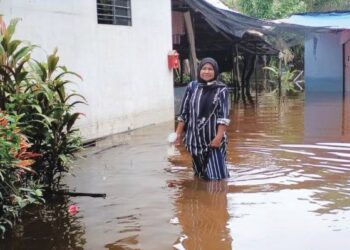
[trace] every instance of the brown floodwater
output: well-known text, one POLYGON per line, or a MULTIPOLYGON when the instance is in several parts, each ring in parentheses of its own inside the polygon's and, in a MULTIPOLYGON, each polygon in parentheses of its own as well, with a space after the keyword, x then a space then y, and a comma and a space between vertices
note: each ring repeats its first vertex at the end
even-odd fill
POLYGON ((175 128, 173 122, 155 125, 110 137, 97 143, 96 147, 86 149, 75 163, 73 176, 67 176, 64 181, 73 190, 79 192, 106 193, 106 198, 79 197, 57 197, 39 210, 31 209, 17 226, 15 232, 0 244, 5 249, 138 249, 161 250, 165 249, 210 250, 236 249, 241 250, 266 250, 324 249, 345 250, 349 248, 350 240, 350 101, 337 97, 298 97, 277 99, 271 95, 260 96, 255 104, 233 104, 231 111, 231 124, 229 128, 228 163, 231 177, 225 181, 205 182, 193 177, 190 158, 183 147, 175 148, 166 142, 167 135, 175 128), (68 212, 68 207, 73 204, 78 206, 78 213, 73 215, 68 212))

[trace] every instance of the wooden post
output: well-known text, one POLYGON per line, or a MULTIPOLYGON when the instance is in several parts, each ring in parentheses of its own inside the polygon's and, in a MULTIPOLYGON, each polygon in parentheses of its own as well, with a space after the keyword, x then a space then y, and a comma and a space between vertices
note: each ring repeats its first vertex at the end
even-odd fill
POLYGON ((237 85, 237 81, 238 80, 234 79, 237 74, 235 66, 235 48, 232 46, 231 50, 232 64, 231 77, 231 81, 233 89, 233 93, 232 91, 233 97, 233 101, 236 102, 237 96, 237 91, 238 87, 237 85))
POLYGON ((282 91, 281 80, 282 82, 281 76, 282 78, 282 59, 279 55, 279 68, 278 81, 278 85, 279 91, 278 89, 279 97, 281 97, 282 91))
POLYGON ((259 55, 255 54, 254 70, 255 85, 255 89, 256 103, 258 99, 258 90, 257 75, 257 66, 258 56, 259 55))
MULTIPOLYGON (((267 70, 264 69, 263 72, 263 76, 264 80, 263 81, 264 91, 268 90, 267 89, 267 70)), ((263 56, 264 67, 268 66, 267 65, 267 60, 268 60, 266 55, 263 56)))
POLYGON ((238 55, 239 57, 238 50, 238 46, 236 42, 235 46, 236 54, 236 66, 237 80, 239 88, 239 90, 242 85, 240 74, 239 65, 239 60, 238 55))
POLYGON ((184 15, 185 25, 187 33, 190 46, 190 66, 191 72, 190 72, 192 81, 193 80, 195 80, 197 76, 197 59, 195 45, 195 39, 192 21, 191 19, 191 15, 189 11, 188 11, 184 13, 184 15))

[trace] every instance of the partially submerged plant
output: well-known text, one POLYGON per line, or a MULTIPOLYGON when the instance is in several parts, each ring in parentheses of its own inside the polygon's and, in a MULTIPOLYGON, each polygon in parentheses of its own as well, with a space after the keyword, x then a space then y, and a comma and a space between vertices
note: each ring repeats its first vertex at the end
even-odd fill
MULTIPOLYGON (((279 66, 277 66, 272 62, 270 66, 263 67, 263 69, 269 72, 270 77, 270 81, 276 86, 280 84, 280 95, 285 96, 285 95, 295 93, 299 91, 303 90, 299 83, 304 82, 298 78, 302 75, 303 71, 297 70, 293 70, 289 67, 288 63, 293 59, 293 55, 290 50, 286 50, 282 52, 284 53, 280 53, 279 60, 279 66), (283 67, 281 66, 283 61, 283 67)), ((272 93, 278 93, 279 89, 275 88, 272 93)))
POLYGON ((18 127, 18 117, 7 115, 0 113, 0 235, 2 236, 8 228, 13 226, 13 224, 17 219, 21 210, 27 205, 42 202, 42 193, 31 177, 37 173, 30 166, 35 162, 34 159, 40 156, 40 154, 29 151, 30 145, 27 139, 20 131, 18 127))
MULTIPOLYGON (((271 74, 270 73, 271 78, 270 81, 277 85, 279 80, 280 82, 281 80, 281 95, 283 96, 289 93, 295 93, 301 90, 299 86, 299 90, 297 89, 298 85, 294 81, 301 71, 297 70, 292 70, 288 69, 280 73, 278 69, 279 68, 277 68, 273 66, 266 66, 268 67, 263 67, 264 70, 268 70, 271 74)), ((273 93, 277 93, 278 89, 279 88, 273 89, 273 93)))

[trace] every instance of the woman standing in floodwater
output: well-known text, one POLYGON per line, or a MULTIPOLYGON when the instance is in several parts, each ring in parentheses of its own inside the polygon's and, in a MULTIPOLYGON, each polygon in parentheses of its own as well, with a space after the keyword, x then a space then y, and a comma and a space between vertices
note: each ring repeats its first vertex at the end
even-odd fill
POLYGON ((226 145, 227 147, 226 129, 230 121, 228 118, 228 91, 226 85, 217 80, 219 73, 218 63, 212 58, 204 58, 201 62, 198 69, 198 81, 194 81, 188 84, 182 103, 176 131, 177 137, 176 145, 179 145, 184 135, 184 142, 187 149, 192 157, 193 169, 196 176, 208 180, 217 180, 229 177, 229 175, 226 164, 226 145))

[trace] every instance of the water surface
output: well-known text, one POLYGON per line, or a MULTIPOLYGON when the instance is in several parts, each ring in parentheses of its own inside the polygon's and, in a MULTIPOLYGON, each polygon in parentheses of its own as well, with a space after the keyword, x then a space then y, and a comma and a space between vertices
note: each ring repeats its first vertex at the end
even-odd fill
POLYGON ((37 214, 33 212, 17 228, 16 233, 7 239, 5 249, 156 249, 219 250, 231 249, 246 250, 262 250, 328 249, 347 250, 350 243, 350 136, 349 101, 325 97, 305 100, 301 97, 277 99, 272 96, 260 96, 254 105, 234 104, 231 111, 231 124, 229 128, 228 163, 231 177, 225 181, 207 182, 193 178, 191 160, 183 147, 175 148, 167 144, 166 137, 174 128, 173 122, 148 127, 111 137, 97 143, 96 147, 85 150, 74 168, 75 177, 69 176, 64 180, 71 188, 79 192, 106 193, 107 198, 75 197, 64 197, 37 214), (79 206, 79 213, 71 216, 66 210, 71 203, 79 206))

